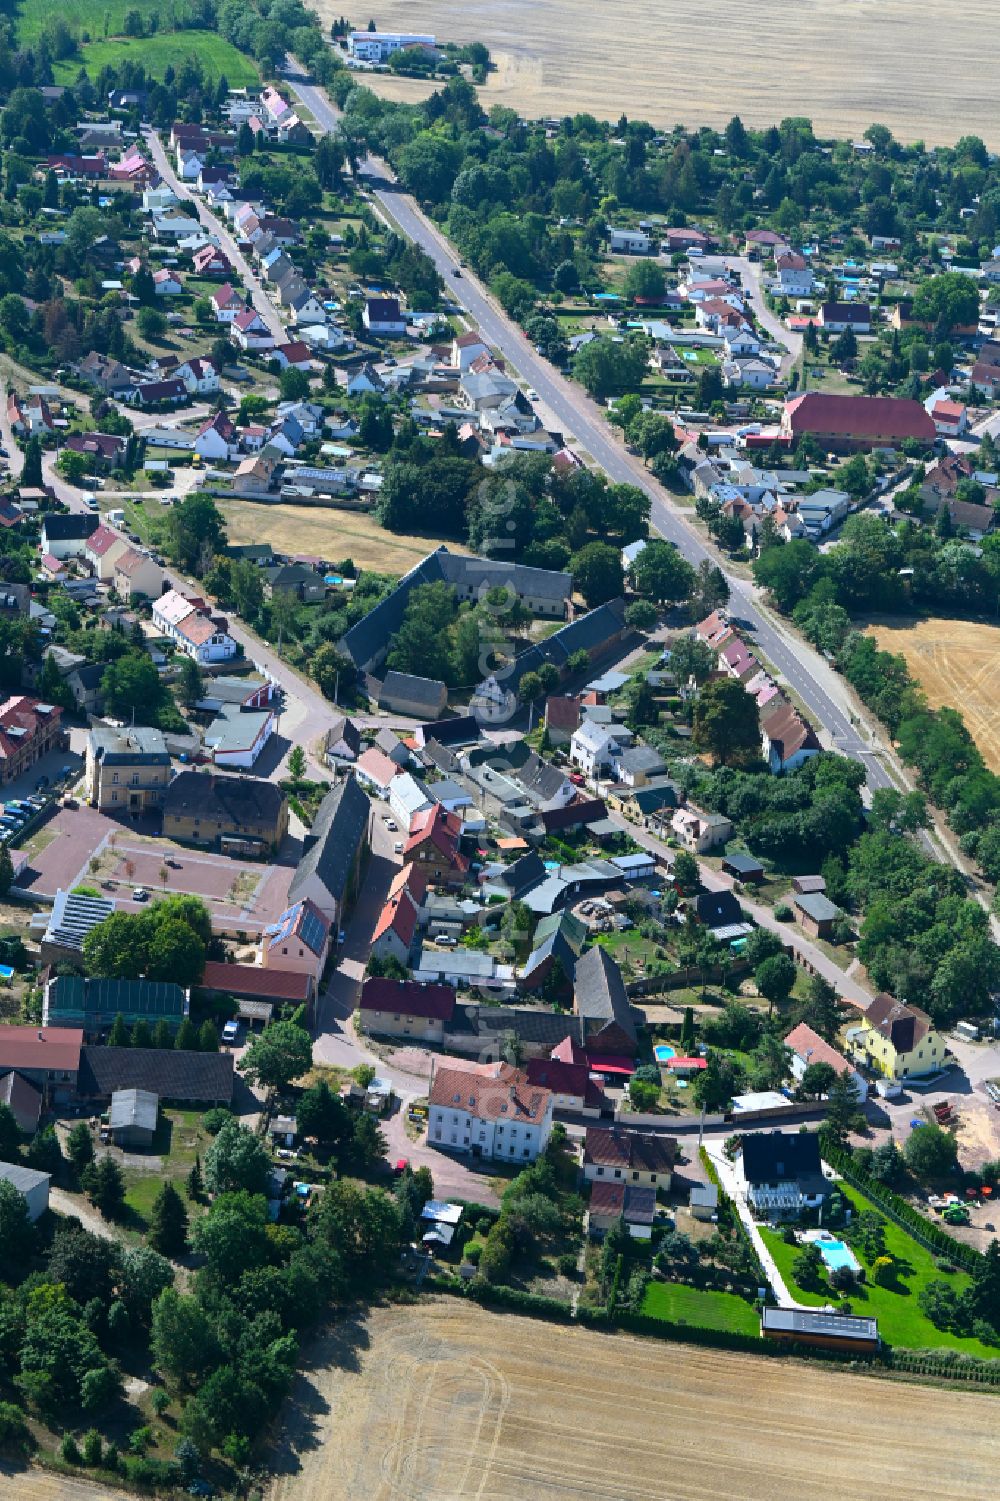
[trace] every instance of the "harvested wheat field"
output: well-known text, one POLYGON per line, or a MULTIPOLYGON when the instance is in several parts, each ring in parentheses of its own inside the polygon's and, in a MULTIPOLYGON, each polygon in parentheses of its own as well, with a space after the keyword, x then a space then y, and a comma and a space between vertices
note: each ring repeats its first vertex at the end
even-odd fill
MULTIPOLYGON (((351 558, 358 567, 390 574, 402 575, 440 544, 438 539, 387 532, 368 514, 340 509, 222 500, 218 505, 225 517, 229 541, 234 544, 270 543, 277 553, 313 555, 331 561, 340 561, 351 558)), ((459 552, 468 550, 453 541, 447 541, 448 550, 459 552)))
POLYGON ((287 1470, 273 1485, 269 1501, 564 1501, 849 1501, 876 1495, 883 1501, 980 1501, 994 1490, 999 1407, 990 1395, 908 1386, 793 1361, 778 1361, 557 1326, 443 1299, 374 1312, 365 1323, 339 1331, 317 1353, 325 1365, 312 1368, 291 1399, 287 1443, 277 1460, 287 1470))
POLYGON ((1000 773, 1000 628, 980 623, 933 618, 916 623, 893 617, 878 617, 870 622, 865 632, 876 638, 879 648, 903 655, 912 674, 923 689, 932 708, 949 706, 960 711, 979 749, 990 768, 1000 773))
MULTIPOLYGON (((940 0, 789 0, 766 6, 739 0, 706 0, 697 6, 641 0, 629 5, 596 4, 594 0, 509 0, 499 6, 487 0, 386 0, 376 9, 380 29, 429 32, 458 43, 480 40, 489 47, 496 69, 482 93, 483 104, 502 103, 531 118, 585 111, 616 120, 622 111, 660 127, 722 125, 736 112, 749 124, 766 125, 797 114, 811 118, 820 133, 841 136, 858 133, 875 120, 886 124, 903 140, 952 145, 963 133, 976 132, 995 148, 1000 144, 1000 126, 992 68, 969 65, 998 33, 995 0, 973 0, 959 9, 940 0)), ((342 12, 331 0, 312 0, 327 25, 342 12)))
POLYGON ((8 1501, 120 1501, 124 1493, 116 1487, 112 1489, 101 1483, 34 1468, 29 1470, 10 1468, 0 1460, 0 1496, 8 1501))

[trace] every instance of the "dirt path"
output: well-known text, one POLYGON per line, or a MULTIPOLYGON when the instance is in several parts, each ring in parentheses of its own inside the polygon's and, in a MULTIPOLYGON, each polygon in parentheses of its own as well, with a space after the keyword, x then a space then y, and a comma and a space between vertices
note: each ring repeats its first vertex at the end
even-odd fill
POLYGON ((983 1394, 909 1386, 797 1362, 770 1360, 544 1324, 443 1299, 374 1312, 365 1323, 343 1325, 314 1351, 318 1362, 298 1384, 268 1501, 591 1501, 705 1501, 723 1496, 731 1501, 849 1501, 876 1494, 884 1501, 979 1501, 992 1490, 998 1451, 995 1399, 983 1394))
POLYGON ((103 1239, 118 1241, 121 1237, 112 1226, 81 1196, 73 1195, 57 1187, 50 1187, 49 1198, 49 1207, 60 1214, 77 1218, 86 1230, 103 1239))

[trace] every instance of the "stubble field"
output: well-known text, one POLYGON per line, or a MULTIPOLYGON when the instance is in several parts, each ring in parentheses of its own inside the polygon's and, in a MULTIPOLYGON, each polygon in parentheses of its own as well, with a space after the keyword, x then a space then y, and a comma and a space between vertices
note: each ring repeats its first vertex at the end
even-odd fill
MULTIPOLYGON (((290 504, 268 504, 237 500, 221 500, 218 505, 225 518, 228 538, 232 544, 270 543, 277 553, 314 555, 334 562, 351 558, 358 567, 388 574, 404 574, 440 544, 433 538, 386 532, 371 516, 361 512, 290 504)), ((450 551, 463 552, 467 550, 450 539, 446 544, 450 551)))
MULTIPOLYGON (((811 117, 820 132, 842 136, 859 133, 874 120, 886 123, 903 139, 950 145, 965 132, 976 132, 995 147, 1000 140, 993 70, 975 64, 989 38, 998 36, 997 10, 991 0, 974 0, 958 9, 938 0, 781 0, 767 7, 740 0, 707 0, 694 7, 654 0, 615 6, 587 0, 508 0, 503 6, 472 0, 458 7, 446 0, 385 0, 376 13, 380 29, 430 32, 445 40, 485 42, 497 67, 482 95, 484 103, 500 102, 532 117, 587 111, 614 120, 623 112, 662 127, 724 124, 733 113, 758 126, 796 115, 811 117)), ((341 12, 331 0, 313 0, 327 25, 341 12)))
POLYGON ((338 1330, 316 1354, 318 1360, 293 1394, 280 1467, 268 1501, 546 1501, 801 1501, 850 1501, 873 1494, 887 1501, 979 1501, 993 1489, 998 1450, 996 1401, 987 1395, 902 1385, 797 1362, 776 1361, 543 1324, 445 1299, 374 1312, 365 1324, 338 1330))
POLYGON ((865 633, 874 636, 880 649, 903 655, 914 678, 920 683, 932 708, 947 706, 959 710, 983 757, 992 770, 1000 773, 1000 627, 981 623, 933 618, 917 622, 889 617, 872 620, 865 633))

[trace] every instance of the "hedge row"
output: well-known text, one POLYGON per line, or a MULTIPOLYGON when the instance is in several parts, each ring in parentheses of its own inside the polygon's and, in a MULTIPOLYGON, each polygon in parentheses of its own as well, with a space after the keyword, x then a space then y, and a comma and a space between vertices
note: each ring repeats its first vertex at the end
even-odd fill
POLYGON ((892 1348, 884 1351, 885 1364, 891 1369, 953 1380, 960 1380, 992 1386, 1000 1386, 1000 1360, 983 1360, 956 1352, 947 1352, 932 1350, 903 1350, 892 1348))
POLYGON ((973 1247, 960 1242, 929 1220, 910 1204, 885 1185, 860 1172, 853 1166, 851 1156, 828 1147, 824 1154, 828 1162, 839 1172, 846 1182, 870 1199, 878 1209, 932 1254, 946 1259, 973 1273, 981 1263, 981 1253, 973 1247))
POLYGON ((528 1293, 502 1284, 489 1284, 478 1278, 467 1282, 455 1276, 441 1273, 427 1276, 422 1287, 432 1291, 465 1297, 484 1306, 500 1307, 532 1317, 548 1319, 564 1323, 573 1322, 573 1312, 570 1304, 556 1299, 528 1293))

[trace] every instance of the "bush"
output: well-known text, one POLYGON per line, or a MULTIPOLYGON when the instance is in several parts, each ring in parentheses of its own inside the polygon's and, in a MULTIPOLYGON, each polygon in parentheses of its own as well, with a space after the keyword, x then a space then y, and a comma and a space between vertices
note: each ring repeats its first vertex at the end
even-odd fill
POLYGON ((63 1438, 60 1445, 60 1456, 68 1465, 78 1465, 82 1462, 79 1449, 75 1440, 71 1434, 67 1433, 63 1438))
POLYGON ((575 1279, 578 1274, 577 1257, 573 1252, 568 1252, 560 1255, 557 1260, 557 1265, 559 1273, 564 1277, 568 1279, 575 1279))
POLYGON ((0 1401, 0 1452, 25 1452, 33 1446, 33 1440, 23 1411, 13 1403, 0 1401))
POLYGON ((206 1132, 213 1136, 217 1135, 224 1125, 235 1118, 232 1111, 224 1107, 219 1106, 207 1111, 203 1117, 202 1123, 206 1132))
POLYGON ((90 1429, 84 1437, 81 1450, 82 1460, 85 1465, 92 1468, 97 1468, 102 1464, 103 1448, 101 1434, 95 1429, 90 1429))
POLYGON ((777 921, 790 921, 794 915, 791 908, 787 903, 777 903, 774 909, 774 916, 777 921))
POLYGON ((891 1255, 886 1254, 876 1258, 871 1267, 871 1279, 874 1285, 885 1288, 895 1285, 896 1279, 896 1261, 891 1255))
POLYGON ((482 1254, 483 1247, 481 1243, 468 1246, 464 1253, 464 1259, 469 1263, 473 1265, 478 1265, 482 1254))

